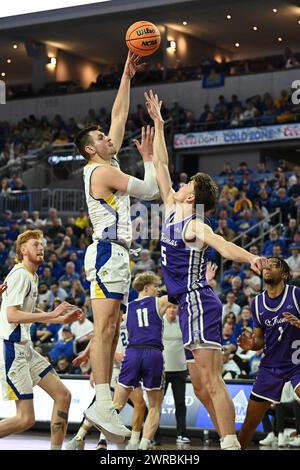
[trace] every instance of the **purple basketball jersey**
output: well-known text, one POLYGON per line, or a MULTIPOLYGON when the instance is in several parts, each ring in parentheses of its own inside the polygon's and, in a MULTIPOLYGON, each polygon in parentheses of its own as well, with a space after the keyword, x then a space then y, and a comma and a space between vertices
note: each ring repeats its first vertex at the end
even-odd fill
POLYGON ((157 347, 163 349, 162 337, 163 327, 162 319, 158 311, 157 298, 148 296, 141 299, 138 299, 130 302, 127 308, 127 315, 126 324, 128 335, 128 348, 135 346, 144 346, 157 347))
POLYGON ((207 250, 206 248, 199 250, 188 246, 184 240, 184 232, 189 222, 198 216, 194 214, 183 220, 173 223, 175 212, 174 210, 166 218, 162 226, 161 241, 162 271, 169 297, 173 298, 179 297, 183 294, 207 286, 206 276, 207 250))
POLYGON ((291 313, 300 319, 300 289, 287 284, 282 294, 276 298, 272 299, 267 295, 267 290, 260 294, 253 300, 251 307, 254 324, 254 328, 260 328, 264 331, 265 337, 264 357, 261 362, 261 365, 268 368, 280 368, 291 369, 300 364, 300 330, 286 321, 283 315, 285 313, 291 313))

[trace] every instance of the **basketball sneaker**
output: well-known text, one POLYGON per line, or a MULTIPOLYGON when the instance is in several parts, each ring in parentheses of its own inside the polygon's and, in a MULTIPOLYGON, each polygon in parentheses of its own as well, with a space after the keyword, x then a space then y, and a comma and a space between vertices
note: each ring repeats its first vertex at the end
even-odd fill
POLYGON ((300 447, 300 435, 298 435, 293 439, 291 440, 289 445, 291 446, 289 447, 300 447))
POLYGON ((190 444, 191 440, 189 437, 183 435, 179 435, 178 437, 177 435, 176 442, 178 444, 190 444))
POLYGON ((139 448, 139 444, 140 442, 133 443, 129 441, 125 448, 127 450, 138 450, 139 448))
POLYGON ((259 441, 259 445, 264 446, 271 446, 276 443, 277 443, 278 439, 277 438, 274 434, 273 432, 270 432, 264 439, 259 441))
POLYGON ((123 443, 125 439, 131 436, 131 431, 125 427, 116 411, 114 407, 112 406, 103 410, 100 410, 95 401, 84 413, 85 418, 106 436, 107 440, 117 443, 123 443))
POLYGON ((279 433, 278 436, 278 447, 287 447, 289 445, 289 441, 287 437, 282 433, 279 433))
POLYGON ((66 444, 65 449, 68 450, 84 450, 85 445, 85 441, 83 439, 79 438, 76 436, 75 436, 66 444))

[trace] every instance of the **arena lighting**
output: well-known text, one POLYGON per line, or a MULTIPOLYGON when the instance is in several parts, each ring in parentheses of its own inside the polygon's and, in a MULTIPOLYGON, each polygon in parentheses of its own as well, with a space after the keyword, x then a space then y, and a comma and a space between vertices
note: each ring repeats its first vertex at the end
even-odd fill
POLYGON ((253 26, 253 30, 256 31, 258 30, 258 27, 257 26, 253 26))
POLYGON ((282 42, 283 41, 282 37, 279 37, 277 38, 278 42, 282 42))
POLYGON ((274 7, 272 11, 274 12, 272 13, 277 13, 279 11, 275 8, 274 7))
POLYGON ((235 48, 236 46, 237 48, 241 46, 240 45, 237 41, 235 44, 235 48))
POLYGON ((1 74, 2 77, 5 77, 6 74, 3 72, 1 74))
POLYGON ((228 21, 229 20, 233 18, 232 17, 229 13, 226 17, 228 21))
POLYGON ((300 20, 298 20, 298 24, 300 24, 300 20))
POLYGON ((169 40, 168 43, 167 49, 173 52, 175 52, 177 47, 176 41, 174 40, 169 40))
POLYGON ((13 61, 11 59, 7 59, 7 63, 9 64, 13 61))
POLYGON ((182 24, 185 26, 187 25, 187 22, 185 21, 184 20, 182 24))
POLYGON ((16 45, 15 43, 13 46, 13 49, 17 49, 18 47, 17 43, 16 45))
POLYGON ((1 2, 0 18, 10 17, 15 16, 53 10, 71 7, 75 7, 80 6, 97 3, 102 3, 107 2, 112 0, 51 0, 51 2, 43 2, 36 0, 28 0, 25 2, 21 2, 18 0, 11 0, 8 2, 1 2))

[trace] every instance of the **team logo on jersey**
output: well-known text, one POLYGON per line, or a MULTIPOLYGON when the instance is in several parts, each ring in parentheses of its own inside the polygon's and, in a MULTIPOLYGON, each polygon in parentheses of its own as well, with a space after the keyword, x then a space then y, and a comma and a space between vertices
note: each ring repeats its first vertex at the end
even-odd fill
POLYGON ((286 309, 291 310, 294 308, 294 305, 291 304, 287 306, 286 309))

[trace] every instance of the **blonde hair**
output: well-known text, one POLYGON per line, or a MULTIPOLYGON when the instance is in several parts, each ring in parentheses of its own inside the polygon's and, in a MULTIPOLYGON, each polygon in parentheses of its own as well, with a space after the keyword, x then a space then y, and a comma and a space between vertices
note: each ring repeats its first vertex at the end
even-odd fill
POLYGON ((155 273, 151 272, 143 272, 145 273, 138 274, 135 278, 133 282, 133 288, 138 292, 142 292, 145 286, 149 284, 159 284, 160 282, 160 278, 155 273))
POLYGON ((21 249, 22 245, 28 241, 29 240, 33 239, 37 240, 43 238, 43 232, 40 230, 26 230, 26 231, 19 235, 18 236, 16 242, 16 258, 17 262, 21 262, 23 259, 23 255, 21 249))

